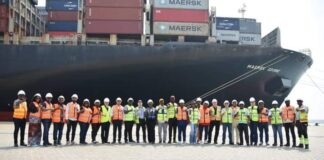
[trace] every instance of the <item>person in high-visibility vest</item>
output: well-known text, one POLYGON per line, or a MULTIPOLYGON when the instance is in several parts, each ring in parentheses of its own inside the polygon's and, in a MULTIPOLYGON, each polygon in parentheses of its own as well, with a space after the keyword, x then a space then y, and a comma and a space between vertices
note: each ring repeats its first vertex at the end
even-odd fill
POLYGON ((101 119, 100 117, 101 125, 101 139, 103 144, 108 143, 109 143, 108 139, 109 135, 110 124, 111 120, 111 110, 112 110, 110 106, 109 105, 110 101, 109 98, 105 98, 104 100, 104 104, 101 107, 101 119))
POLYGON ((13 104, 13 109, 14 113, 13 113, 14 131, 14 146, 17 147, 18 147, 18 133, 20 129, 20 145, 23 146, 27 146, 24 142, 25 130, 27 115, 28 110, 26 100, 26 95, 24 91, 22 90, 20 90, 17 95, 18 97, 19 98, 15 100, 13 104))
POLYGON ((154 103, 153 100, 149 99, 147 103, 148 104, 148 108, 146 110, 146 115, 145 113, 146 117, 147 125, 148 138, 148 142, 152 144, 156 143, 155 142, 155 127, 157 119, 157 112, 155 107, 153 107, 154 103))
POLYGON ((64 95, 63 97, 62 95, 58 97, 58 103, 54 104, 54 109, 52 117, 52 121, 54 126, 53 134, 54 146, 61 145, 61 141, 63 132, 63 129, 65 121, 65 117, 64 112, 65 114, 66 105, 64 104, 65 100, 64 95))
POLYGON ((190 126, 191 130, 190 131, 190 144, 196 144, 197 142, 197 135, 198 125, 199 117, 200 117, 198 105, 196 103, 191 105, 193 106, 189 109, 188 110, 189 114, 190 126))
POLYGON ((73 94, 71 97, 71 102, 68 103, 65 112, 65 117, 67 125, 66 136, 66 143, 67 145, 72 144, 72 145, 76 143, 74 141, 75 137, 76 130, 77 124, 78 113, 80 110, 80 106, 77 101, 78 101, 78 96, 77 94, 73 94), (71 138, 70 140, 70 133, 72 129, 71 138))
POLYGON ((31 103, 29 104, 28 109, 30 113, 29 116, 29 120, 28 139, 28 145, 34 147, 40 146, 41 142, 42 133, 41 124, 41 115, 42 99, 40 94, 38 93, 34 95, 31 103))
POLYGON ((127 101, 127 105, 125 105, 124 110, 124 122, 125 126, 124 133, 124 137, 125 143, 132 142, 130 143, 134 143, 135 142, 132 137, 132 129, 134 124, 135 118, 135 108, 133 104, 134 101, 133 98, 129 98, 127 101))
MULTIPOLYGON (((202 101, 203 100, 199 97, 195 100, 195 105, 196 103, 197 107, 199 110, 199 112, 202 107, 203 109, 202 101)), ((199 124, 198 122, 198 128, 197 135, 196 139, 197 137, 197 143, 200 143, 201 139, 200 139, 199 124)))
POLYGON ((142 100, 138 100, 137 105, 137 107, 135 109, 135 115, 136 131, 136 142, 139 143, 140 143, 140 130, 142 127, 142 131, 143 141, 145 143, 147 143, 146 138, 146 122, 145 115, 146 109, 143 105, 143 104, 142 100))
POLYGON ((113 132, 113 142, 111 143, 115 144, 116 142, 116 137, 117 131, 118 129, 118 143, 121 144, 122 130, 123 117, 124 115, 122 103, 122 100, 119 96, 116 100, 116 105, 113 105, 112 109, 111 118, 112 116, 113 132))
POLYGON ((187 112, 187 107, 185 105, 185 101, 182 99, 180 99, 179 103, 179 107, 178 107, 176 112, 177 114, 176 118, 177 116, 178 132, 178 143, 181 144, 185 144, 186 142, 186 130, 189 119, 188 110, 187 112))
POLYGON ((53 144, 49 142, 49 132, 52 120, 52 113, 54 109, 52 102, 53 96, 51 93, 47 93, 45 97, 46 100, 45 101, 42 106, 41 113, 41 119, 43 126, 43 145, 46 146, 51 145, 53 144))
POLYGON ((82 145, 89 144, 86 141, 86 137, 89 126, 91 121, 92 115, 92 111, 90 106, 90 102, 89 99, 84 99, 81 110, 79 112, 78 121, 80 125, 80 144, 84 144, 82 145))
MULTIPOLYGON (((208 101, 204 101, 203 105, 199 110, 200 117, 199 118, 199 143, 202 144, 204 143, 207 144, 208 138, 208 131, 210 123, 210 112, 209 103, 208 101), (204 142, 202 139, 202 135, 204 131, 204 142)), ((197 102, 198 104, 200 103, 198 102, 197 102)))
POLYGON ((308 114, 309 110, 307 106, 303 105, 303 101, 302 99, 298 99, 297 102, 298 106, 296 109, 296 122, 298 131, 298 135, 300 140, 300 143, 298 147, 301 148, 309 149, 309 144, 307 128, 308 126, 308 114))
POLYGON ((224 103, 224 107, 221 112, 222 118, 223 130, 222 143, 224 146, 226 139, 226 133, 228 129, 228 133, 229 143, 230 145, 234 145, 233 141, 232 140, 232 126, 233 118, 234 114, 231 107, 229 107, 230 104, 228 100, 225 100, 224 103))
POLYGON ((282 126, 282 113, 280 108, 278 108, 278 103, 275 99, 272 103, 272 108, 270 109, 269 116, 271 121, 273 133, 274 138, 274 142, 272 146, 274 146, 274 147, 278 145, 277 140, 277 136, 279 135, 280 148, 281 147, 283 146, 282 126))
POLYGON ((157 115, 158 129, 159 142, 161 145, 162 141, 164 143, 166 143, 167 132, 168 120, 167 112, 167 108, 164 104, 164 99, 161 98, 159 101, 159 105, 156 107, 157 111, 157 115), (162 137, 163 135, 163 139, 162 137))
POLYGON ((259 106, 259 123, 260 139, 260 144, 258 145, 262 146, 263 144, 263 132, 265 135, 265 142, 268 147, 269 144, 269 126, 268 128, 269 124, 269 118, 268 116, 269 112, 267 108, 265 107, 264 102, 263 100, 259 100, 258 104, 259 106))
POLYGON ((173 95, 171 96, 170 97, 170 101, 167 105, 167 111, 169 130, 169 139, 168 143, 170 144, 172 139, 172 134, 173 136, 173 143, 176 143, 177 122, 176 115, 176 110, 178 106, 176 102, 175 103, 176 99, 174 95, 173 95))
POLYGON ((242 145, 244 144, 243 135, 244 133, 246 144, 248 146, 250 145, 249 140, 248 129, 248 125, 249 113, 247 108, 245 108, 245 104, 244 101, 240 101, 239 104, 239 109, 234 116, 234 117, 238 119, 238 126, 240 138, 240 144, 238 145, 242 145))
MULTIPOLYGON (((232 139, 234 144, 236 142, 237 145, 240 144, 239 134, 238 123, 238 119, 237 117, 233 117, 232 126, 232 139), (234 135, 235 132, 235 137, 234 135)), ((232 106, 231 106, 233 114, 236 114, 237 113, 239 109, 237 100, 233 99, 235 100, 232 100, 232 106)))
POLYGON ((250 115, 250 145, 252 145, 257 146, 258 140, 258 131, 259 119, 258 106, 256 105, 256 101, 254 97, 251 97, 249 101, 250 101, 250 106, 248 108, 250 115))
POLYGON ((97 134, 100 128, 100 124, 101 120, 100 121, 101 115, 100 99, 99 101, 98 99, 94 101, 94 106, 92 108, 92 112, 91 127, 92 129, 91 134, 92 142, 93 144, 97 144, 98 142, 96 140, 97 134))
POLYGON ((221 115, 220 116, 221 110, 221 106, 218 106, 217 102, 218 103, 216 99, 213 99, 212 102, 212 106, 210 107, 211 123, 209 129, 208 143, 211 143, 212 137, 213 128, 215 127, 214 144, 217 144, 217 140, 218 138, 220 125, 221 115))
POLYGON ((295 107, 290 104, 290 100, 288 99, 286 99, 285 102, 285 106, 282 107, 282 116, 284 128, 285 128, 286 138, 287 143, 285 145, 286 147, 290 147, 290 138, 289 131, 291 134, 293 139, 293 143, 292 147, 296 147, 296 143, 295 126, 295 116, 296 118, 295 111, 295 107))

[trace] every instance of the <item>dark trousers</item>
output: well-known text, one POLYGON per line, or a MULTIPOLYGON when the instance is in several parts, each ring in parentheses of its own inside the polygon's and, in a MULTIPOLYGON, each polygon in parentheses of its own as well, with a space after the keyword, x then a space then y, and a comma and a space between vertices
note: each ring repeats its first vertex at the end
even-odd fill
POLYGON ((186 142, 186 135, 187 121, 185 120, 181 120, 177 122, 178 124, 178 140, 180 143, 183 139, 183 142, 186 142))
POLYGON ((209 127, 209 125, 203 125, 199 124, 199 141, 202 141, 202 135, 204 130, 204 138, 205 142, 206 142, 208 138, 208 135, 209 131, 208 133, 209 127))
POLYGON ((240 138, 240 145, 243 145, 244 144, 243 139, 243 133, 244 133, 246 144, 249 145, 249 140, 248 129, 248 125, 246 124, 241 124, 243 123, 239 124, 238 125, 239 132, 240 138))
POLYGON ((70 140, 70 134, 72 128, 72 137, 71 141, 73 142, 75 138, 76 129, 77 125, 77 121, 74 121, 68 120, 67 126, 66 137, 66 141, 69 142, 70 140))
POLYGON ((289 131, 291 132, 293 140, 293 144, 295 145, 296 143, 296 139, 294 125, 293 123, 284 123, 284 126, 286 134, 286 140, 288 145, 290 145, 290 138, 289 131))
POLYGON ((169 118, 168 123, 169 127, 168 131, 169 129, 169 142, 171 142, 172 138, 172 132, 173 134, 173 139, 174 143, 176 141, 176 137, 177 123, 177 119, 175 118, 169 118))
POLYGON ((263 133, 265 133, 265 143, 269 144, 268 143, 269 141, 269 132, 268 134, 269 127, 268 123, 259 123, 260 140, 261 143, 263 143, 263 133))
POLYGON ((139 123, 137 124, 136 125, 136 139, 138 143, 139 141, 139 136, 140 128, 142 128, 143 140, 145 143, 146 141, 146 124, 145 119, 139 119, 139 123))
POLYGON ((26 119, 18 119, 14 118, 13 120, 14 124, 14 144, 18 144, 18 133, 20 129, 20 144, 24 144, 25 129, 26 123, 26 119))
POLYGON ((64 125, 64 123, 53 123, 54 127, 53 133, 53 137, 54 143, 60 142, 62 138, 62 134, 64 125))
POLYGON ((100 128, 100 123, 93 123, 91 124, 92 130, 91 134, 92 140, 92 142, 95 142, 96 141, 96 137, 98 132, 100 128))
POLYGON ((258 141, 258 130, 257 132, 258 124, 260 122, 255 122, 251 121, 250 126, 250 137, 251 143, 250 141, 251 145, 255 144, 253 145, 257 145, 258 141))
POLYGON ((89 127, 89 123, 87 123, 79 122, 80 128, 80 144, 85 143, 87 132, 89 127))
POLYGON ((118 130, 118 142, 121 142, 121 138, 122 134, 121 136, 122 132, 121 134, 122 128, 122 120, 113 120, 113 142, 116 142, 116 136, 117 132, 116 134, 117 130, 118 130))
POLYGON ((109 132, 110 126, 110 122, 104 122, 106 123, 101 123, 101 137, 102 143, 108 143, 109 132))
POLYGON ((228 129, 229 136, 228 134, 229 142, 231 145, 233 143, 232 136, 232 123, 223 123, 223 131, 222 142, 225 143, 226 139, 226 132, 228 129))
POLYGON ((283 145, 282 129, 282 124, 273 124, 272 126, 274 138, 274 144, 277 144, 277 135, 279 134, 280 145, 283 145))
POLYGON ((300 144, 303 144, 304 143, 304 139, 308 141, 307 138, 308 140, 308 134, 307 129, 308 127, 308 123, 300 123, 300 121, 297 121, 296 123, 298 134, 298 136, 300 140, 300 144))
POLYGON ((49 142, 49 137, 48 139, 49 133, 49 132, 51 124, 51 119, 42 119, 41 121, 43 125, 43 142, 44 144, 48 144, 49 142))
POLYGON ((133 121, 124 121, 125 125, 124 134, 124 139, 126 144, 128 141, 131 142, 133 141, 132 136, 132 130, 134 123, 133 121))
POLYGON ((208 141, 208 143, 210 143, 212 139, 212 134, 214 126, 215 128, 214 143, 217 143, 217 141, 219 133, 220 125, 220 121, 218 121, 214 120, 216 121, 211 121, 209 128, 208 141))
POLYGON ((155 129, 156 121, 155 119, 151 120, 153 119, 148 119, 147 121, 147 125, 148 139, 149 143, 155 143, 155 129))

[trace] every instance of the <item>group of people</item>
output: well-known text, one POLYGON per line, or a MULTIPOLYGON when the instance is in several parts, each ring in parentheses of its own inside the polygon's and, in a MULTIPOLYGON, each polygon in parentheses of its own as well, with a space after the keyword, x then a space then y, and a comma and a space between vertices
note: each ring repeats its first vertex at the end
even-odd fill
POLYGON ((308 107, 304 105, 302 99, 297 99, 298 107, 291 106, 289 98, 285 100, 285 106, 280 108, 278 102, 274 100, 270 108, 266 107, 264 101, 259 100, 257 104, 255 98, 251 97, 249 107, 242 101, 232 100, 231 104, 227 99, 223 104, 222 108, 216 99, 211 100, 211 104, 207 101, 203 102, 201 98, 197 98, 194 103, 186 104, 182 98, 177 105, 175 96, 171 96, 169 103, 165 103, 164 99, 160 98, 158 104, 155 108, 153 100, 149 99, 145 108, 142 100, 138 100, 135 106, 133 98, 129 98, 126 105, 122 107, 122 98, 117 98, 115 103, 111 108, 109 98, 105 98, 102 105, 100 100, 95 100, 93 106, 90 105, 89 99, 84 99, 81 105, 78 104, 78 95, 73 94, 70 102, 66 104, 64 96, 59 96, 56 104, 52 104, 53 94, 47 93, 43 102, 41 94, 35 94, 31 103, 27 106, 25 92, 22 90, 18 92, 18 99, 14 101, 13 110, 14 108, 13 120, 15 125, 14 136, 14 145, 18 148, 18 133, 20 129, 20 146, 27 146, 24 142, 24 135, 27 118, 29 122, 28 141, 28 146, 41 146, 41 137, 43 137, 43 145, 46 146, 52 145, 49 140, 49 130, 52 123, 54 127, 53 134, 54 145, 61 145, 63 128, 66 123, 67 128, 66 137, 66 144, 75 144, 75 134, 78 123, 80 127, 80 144, 87 144, 86 139, 87 134, 90 124, 92 129, 91 134, 92 143, 97 144, 96 138, 98 132, 101 127, 101 143, 110 143, 108 140, 110 125, 113 125, 113 144, 118 143, 122 143, 122 126, 124 123, 124 143, 136 142, 140 143, 140 130, 142 130, 142 142, 155 144, 155 127, 158 126, 158 143, 177 143, 184 144, 187 142, 186 137, 187 124, 191 126, 189 144, 210 144, 213 139, 214 145, 218 143, 218 138, 221 124, 223 128, 222 144, 226 144, 226 135, 228 132, 228 143, 231 145, 244 145, 244 138, 247 146, 265 145, 269 145, 269 124, 271 124, 274 136, 274 141, 273 146, 283 146, 282 128, 285 127, 286 137, 286 142, 285 146, 291 147, 289 131, 292 136, 292 147, 309 148, 309 144, 307 131, 308 121, 308 107), (299 140, 300 144, 296 146, 295 126, 297 126, 299 140), (136 126, 136 141, 133 138, 132 131, 135 124, 136 126), (258 128, 259 130, 259 142, 258 139, 258 128), (215 127, 215 132, 213 137, 213 131, 215 127), (279 144, 277 138, 279 134, 279 144))

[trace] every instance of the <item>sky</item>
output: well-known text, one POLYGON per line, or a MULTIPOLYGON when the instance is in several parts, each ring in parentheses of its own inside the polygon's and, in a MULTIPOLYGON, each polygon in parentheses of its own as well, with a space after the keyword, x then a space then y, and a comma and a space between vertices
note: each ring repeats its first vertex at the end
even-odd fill
MULTIPOLYGON (((310 70, 307 71, 295 87, 289 96, 295 106, 297 106, 295 101, 298 97, 304 99, 304 104, 310 108, 309 118, 315 120, 321 119, 324 120, 324 107, 320 105, 324 105, 324 63, 321 62, 324 60, 324 0, 210 0, 210 6, 216 6, 216 16, 233 17, 241 17, 241 13, 238 13, 238 9, 245 3, 247 7, 247 11, 244 16, 247 18, 255 18, 262 23, 262 35, 265 35, 277 27, 280 27, 281 31, 281 37, 282 47, 293 50, 298 50, 307 48, 311 49, 314 63, 310 70)), ((45 4, 45 0, 39 0, 39 5, 44 6, 45 4)))

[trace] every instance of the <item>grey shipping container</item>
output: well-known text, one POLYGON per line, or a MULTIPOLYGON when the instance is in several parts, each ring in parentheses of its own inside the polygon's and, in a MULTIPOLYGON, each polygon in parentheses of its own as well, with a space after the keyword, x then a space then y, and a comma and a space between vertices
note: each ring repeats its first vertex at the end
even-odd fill
POLYGON ((243 45, 261 45, 261 34, 252 34, 240 33, 240 44, 243 45))
POLYGON ((246 19, 240 19, 240 32, 242 33, 257 34, 261 34, 261 23, 255 22, 257 21, 253 21, 246 19))
POLYGON ((185 23, 167 22, 154 22, 153 27, 153 33, 157 35, 179 35, 198 36, 208 36, 209 34, 209 25, 205 23, 185 23))
POLYGON ((156 8, 168 8, 185 9, 195 9, 208 10, 209 8, 209 0, 154 0, 154 2, 153 6, 156 8))

